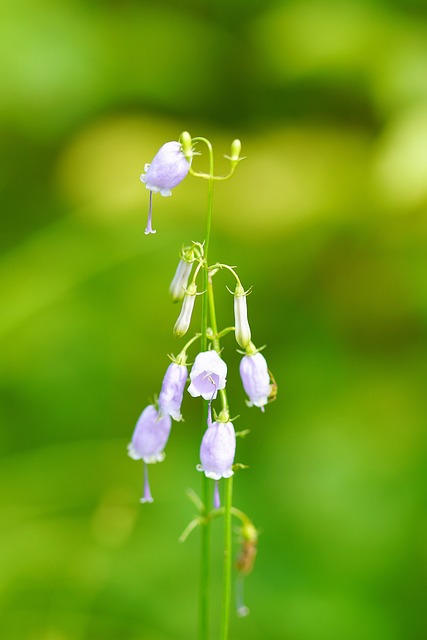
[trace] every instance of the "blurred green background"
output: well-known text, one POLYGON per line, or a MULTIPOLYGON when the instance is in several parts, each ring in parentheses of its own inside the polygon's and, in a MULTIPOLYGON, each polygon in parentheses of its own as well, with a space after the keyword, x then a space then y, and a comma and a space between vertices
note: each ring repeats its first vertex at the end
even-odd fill
MULTIPOLYGON (((150 469, 155 504, 140 506, 142 468, 125 454, 138 415, 160 386, 170 353, 180 349, 170 333, 179 309, 169 302, 168 289, 182 243, 203 239, 207 185, 189 176, 169 199, 154 198, 154 236, 144 237, 148 195, 138 177, 160 146, 184 130, 212 139, 220 172, 232 138, 242 139, 244 160, 231 181, 216 186, 211 259, 238 265, 244 287, 254 286, 248 303, 254 342, 268 345, 265 353, 279 385, 279 398, 263 414, 245 406, 233 339, 224 339, 232 415, 241 414, 236 429, 251 428, 251 436, 239 444, 238 460, 251 466, 235 478, 235 504, 248 513, 262 532, 255 571, 246 581, 246 599, 252 615, 242 621, 232 616, 233 640, 420 640, 426 637, 426 454, 427 302, 427 6, 423 0, 293 0, 158 0, 154 1, 2 0, 0 6, 0 190, 1 194, 0 433, 0 639, 7 640, 186 640, 197 637, 198 532, 181 546, 176 540, 195 512, 185 493, 190 486, 199 491, 200 402, 184 399, 185 423, 174 424, 165 462, 150 469)), ((224 286, 233 284, 225 275, 217 294, 220 325, 232 324, 232 300, 224 286)), ((214 546, 214 612, 218 609, 221 549, 214 546)))

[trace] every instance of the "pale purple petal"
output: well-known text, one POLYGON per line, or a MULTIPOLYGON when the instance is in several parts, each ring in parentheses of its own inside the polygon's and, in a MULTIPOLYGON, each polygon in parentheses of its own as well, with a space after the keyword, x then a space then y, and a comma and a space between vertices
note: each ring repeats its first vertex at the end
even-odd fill
POLYGON ((201 465, 197 468, 204 472, 207 477, 216 480, 229 477, 234 474, 232 467, 234 460, 236 444, 236 440, 234 428, 231 422, 224 423, 218 422, 214 422, 206 431, 203 437, 200 450, 200 455, 201 465))
POLYGON ((179 184, 187 175, 190 167, 190 163, 185 157, 181 149, 180 143, 176 141, 172 141, 163 145, 146 169, 146 173, 141 176, 141 181, 145 183, 146 188, 154 192, 159 192, 164 196, 171 195, 171 190, 179 184))
POLYGON ((270 376, 268 370, 267 363, 263 355, 259 352, 252 355, 247 355, 243 357, 240 366, 240 372, 243 386, 249 398, 248 406, 256 406, 262 409, 268 402, 271 391, 270 376))
POLYGON ((178 421, 182 420, 181 407, 185 385, 188 377, 187 367, 183 365, 179 365, 173 362, 169 365, 164 378, 161 391, 159 397, 159 408, 162 415, 170 415, 174 420, 178 421))
POLYGON ((168 439, 171 427, 171 419, 169 415, 160 416, 153 404, 145 408, 137 422, 132 438, 131 442, 128 446, 128 453, 130 457, 136 460, 141 459, 148 464, 158 462, 164 460, 164 448, 168 439))
POLYGON ((227 367, 226 363, 220 358, 216 351, 211 350, 204 352, 198 354, 193 365, 190 375, 191 383, 187 391, 194 397, 202 396, 206 400, 216 399, 217 391, 225 388, 226 383, 227 367))

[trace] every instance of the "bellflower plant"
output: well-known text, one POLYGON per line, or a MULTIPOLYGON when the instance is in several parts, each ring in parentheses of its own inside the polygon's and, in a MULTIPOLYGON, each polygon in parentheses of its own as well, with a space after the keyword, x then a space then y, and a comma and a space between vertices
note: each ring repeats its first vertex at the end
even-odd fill
POLYGON ((200 527, 201 540, 199 640, 208 640, 210 633, 210 600, 211 522, 214 517, 222 517, 224 522, 223 583, 219 639, 229 640, 232 575, 232 518, 237 518, 241 524, 239 540, 241 547, 236 566, 237 614, 242 617, 250 612, 243 602, 243 580, 253 568, 258 540, 257 530, 247 515, 233 505, 233 479, 237 471, 246 468, 244 464, 235 461, 238 438, 248 434, 248 429, 236 433, 230 414, 227 391, 227 367, 222 340, 231 333, 244 354, 239 367, 242 383, 248 398, 247 404, 263 409, 277 394, 277 386, 268 369, 265 358, 253 344, 247 306, 247 295, 235 268, 220 262, 210 262, 210 240, 212 224, 213 187, 215 183, 230 178, 241 161, 241 144, 239 140, 232 141, 229 157, 230 168, 227 175, 215 175, 212 144, 204 137, 191 138, 189 132, 183 132, 178 141, 168 142, 162 146, 140 178, 150 192, 148 223, 145 232, 148 236, 155 233, 152 227, 152 194, 158 192, 164 196, 170 196, 173 189, 189 175, 208 181, 208 200, 206 233, 203 242, 193 241, 182 249, 179 262, 169 289, 173 302, 182 301, 181 310, 173 330, 175 338, 180 339, 190 331, 190 337, 166 370, 157 402, 146 407, 137 422, 128 451, 130 457, 144 462, 144 493, 141 502, 153 502, 148 481, 148 465, 162 460, 173 420, 181 421, 186 386, 188 381, 187 351, 194 348, 187 390, 192 402, 200 402, 202 406, 201 430, 195 435, 200 438, 200 463, 194 465, 202 474, 201 498, 192 489, 189 494, 199 512, 181 534, 180 541, 184 541, 194 529, 200 527), (235 326, 219 325, 215 305, 214 286, 222 274, 231 276, 235 284, 234 291, 229 289, 234 298, 234 313, 229 312, 235 326), (209 171, 204 173, 193 169, 195 145, 204 145, 208 150, 209 171), (191 335, 190 329, 194 309, 199 298, 201 306, 201 330, 191 335), (220 485, 224 498, 224 507, 220 503, 220 485))

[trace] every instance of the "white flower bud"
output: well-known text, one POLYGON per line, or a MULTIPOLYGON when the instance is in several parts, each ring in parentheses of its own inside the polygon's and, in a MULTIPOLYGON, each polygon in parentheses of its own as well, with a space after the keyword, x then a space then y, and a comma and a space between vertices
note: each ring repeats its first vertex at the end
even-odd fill
POLYGON ((180 139, 182 151, 187 160, 190 162, 193 155, 193 152, 191 136, 188 131, 181 132, 180 139))
POLYGON ((247 315, 247 309, 246 294, 241 284, 237 284, 234 295, 235 334, 236 342, 245 350, 251 339, 251 332, 247 315))
POLYGON ((175 324, 173 332, 175 336, 179 338, 186 334, 189 328, 191 320, 192 314, 193 309, 197 291, 197 286, 193 283, 191 283, 185 293, 184 298, 182 305, 181 312, 175 324))
POLYGON ((232 162, 236 162, 239 160, 241 148, 241 143, 239 139, 236 139, 232 142, 231 147, 231 154, 230 159, 232 162))
POLYGON ((194 254, 191 249, 183 253, 180 260, 173 279, 170 285, 169 289, 173 302, 177 302, 183 299, 188 283, 192 268, 192 264, 194 260, 194 254))

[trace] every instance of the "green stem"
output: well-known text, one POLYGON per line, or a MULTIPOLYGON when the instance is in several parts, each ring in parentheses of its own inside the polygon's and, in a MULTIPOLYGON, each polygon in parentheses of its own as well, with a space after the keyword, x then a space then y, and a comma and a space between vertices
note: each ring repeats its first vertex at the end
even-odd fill
MULTIPOLYGON (((206 518, 201 528, 201 556, 200 579, 199 621, 199 634, 200 640, 209 640, 209 624, 210 584, 210 562, 211 534, 210 521, 206 518)), ((210 501, 210 494, 208 480, 203 473, 202 492, 204 507, 204 517, 207 514, 210 501)), ((206 425, 207 419, 207 415, 204 421, 204 425, 206 425)))
MULTIPOLYGON (((212 221, 213 187, 215 178, 214 171, 213 150, 210 142, 204 138, 197 138, 208 146, 209 156, 209 175, 199 175, 208 179, 208 210, 206 232, 204 244, 204 260, 202 308, 201 349, 206 352, 208 341, 207 336, 208 316, 211 323, 213 334, 213 344, 216 351, 220 353, 220 342, 217 326, 212 282, 208 268, 209 251, 212 221)), ((229 632, 231 593, 232 558, 232 533, 231 529, 233 477, 225 479, 224 534, 224 557, 221 632, 221 640, 228 640, 229 632)), ((206 518, 206 524, 201 527, 201 574, 200 597, 200 640, 208 640, 209 634, 210 558, 211 535, 210 528, 210 518, 206 518)), ((211 497, 209 479, 203 474, 203 490, 204 516, 208 516, 211 497)), ((228 406, 226 390, 219 391, 223 410, 228 412, 228 406)), ((205 401, 204 405, 202 429, 204 434, 206 428, 208 411, 208 402, 205 401)))
MULTIPOLYGON (((211 535, 210 520, 206 518, 206 523, 201 528, 201 560, 200 583, 199 620, 199 636, 200 640, 208 640, 209 636, 209 620, 210 588, 210 563, 211 535)), ((201 351, 207 351, 208 307, 208 256, 212 222, 213 184, 213 156, 212 147, 209 141, 204 140, 208 147, 210 162, 210 178, 208 184, 208 192, 207 219, 206 232, 204 244, 204 256, 203 287, 201 321, 201 351)), ((211 502, 211 495, 209 481, 207 477, 203 473, 202 478, 202 492, 205 517, 209 511, 209 506, 211 502)), ((206 429, 208 412, 208 402, 205 401, 203 406, 202 433, 203 435, 206 429)))
POLYGON ((225 479, 224 531, 224 556, 223 579, 223 592, 221 625, 220 640, 228 640, 229 636, 231 593, 232 561, 232 503, 233 481, 233 475, 229 478, 225 479))
MULTIPOLYGON (((221 640, 227 640, 229 636, 230 608, 231 598, 232 558, 232 502, 233 476, 224 480, 225 485, 224 526, 223 582, 222 605, 221 630, 220 636, 221 640)), ((208 280, 208 296, 211 326, 213 331, 213 342, 215 350, 220 354, 220 340, 218 334, 212 278, 210 276, 208 280)), ((228 404, 226 390, 224 389, 219 392, 222 405, 222 409, 228 413, 228 404)))

